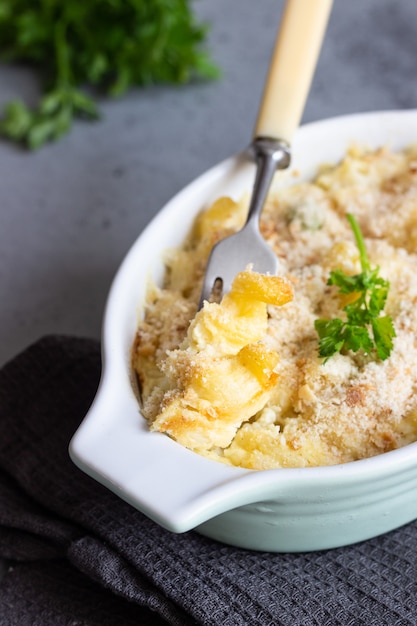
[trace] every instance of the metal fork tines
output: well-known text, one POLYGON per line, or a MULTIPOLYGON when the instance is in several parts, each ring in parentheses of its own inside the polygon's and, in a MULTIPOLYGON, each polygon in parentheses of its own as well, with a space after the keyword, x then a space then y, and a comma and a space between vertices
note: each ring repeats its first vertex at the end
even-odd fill
POLYGON ((260 233, 259 221, 276 169, 286 169, 290 163, 290 150, 288 144, 284 141, 261 137, 255 139, 252 144, 257 166, 256 175, 247 218, 245 225, 240 231, 218 242, 213 248, 206 269, 199 306, 201 308, 205 300, 218 300, 230 290, 233 280, 237 273, 244 270, 251 264, 255 272, 275 275, 278 270, 278 259, 260 233))

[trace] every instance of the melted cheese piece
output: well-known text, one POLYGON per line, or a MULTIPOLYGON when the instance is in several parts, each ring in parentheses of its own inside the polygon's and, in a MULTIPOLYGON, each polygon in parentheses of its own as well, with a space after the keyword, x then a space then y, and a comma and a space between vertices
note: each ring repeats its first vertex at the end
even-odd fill
POLYGON ((280 277, 262 275, 247 271, 237 275, 230 291, 219 304, 206 302, 189 327, 187 337, 180 348, 170 352, 161 367, 170 381, 170 387, 162 397, 158 414, 152 422, 151 428, 168 434, 185 446, 198 451, 209 451, 216 447, 224 448, 230 444, 240 426, 264 407, 270 396, 277 380, 276 367, 278 363, 278 354, 261 343, 267 329, 267 303, 282 305, 292 300, 292 290, 288 282, 280 277))

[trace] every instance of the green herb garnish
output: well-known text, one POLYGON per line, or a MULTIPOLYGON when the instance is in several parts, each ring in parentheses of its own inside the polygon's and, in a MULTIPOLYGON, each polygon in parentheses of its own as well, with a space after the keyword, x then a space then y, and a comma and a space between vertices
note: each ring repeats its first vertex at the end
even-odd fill
POLYGON ((56 139, 69 130, 75 117, 97 118, 98 111, 93 97, 81 91, 80 87, 93 87, 108 95, 119 96, 130 87, 155 83, 185 83, 194 78, 214 78, 220 73, 201 46, 207 31, 206 26, 197 24, 190 8, 192 0, 0 0, 0 60, 8 62, 26 62, 40 72, 44 81, 42 100, 34 111, 18 100, 8 103, 0 127, 0 132, 8 138, 22 143, 33 149, 50 140, 56 139))
POLYGON ((327 284, 339 287, 339 294, 353 294, 358 296, 342 309, 346 314, 346 320, 335 318, 330 320, 318 318, 315 322, 315 328, 319 336, 319 356, 327 360, 336 353, 348 350, 356 352, 362 349, 368 355, 374 348, 379 359, 384 360, 389 356, 393 347, 393 339, 396 335, 391 317, 387 315, 381 315, 385 305, 389 289, 389 282, 379 276, 379 267, 371 268, 361 230, 354 216, 347 213, 347 218, 352 229, 360 255, 361 273, 353 276, 346 275, 342 270, 331 271, 327 284))

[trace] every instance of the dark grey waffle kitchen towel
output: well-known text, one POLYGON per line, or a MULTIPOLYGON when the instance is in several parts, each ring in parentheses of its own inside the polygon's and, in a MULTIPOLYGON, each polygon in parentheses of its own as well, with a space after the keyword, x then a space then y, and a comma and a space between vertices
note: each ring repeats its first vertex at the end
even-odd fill
POLYGON ((174 535, 162 529, 77 469, 68 458, 68 443, 93 399, 100 374, 99 344, 95 341, 68 337, 46 337, 17 357, 0 371, 0 555, 9 560, 10 568, 0 582, 0 626, 76 626, 172 625, 253 626, 400 626, 417 625, 417 524, 413 523, 379 538, 346 548, 307 554, 276 554, 251 552, 222 545, 191 532, 181 535, 174 535))

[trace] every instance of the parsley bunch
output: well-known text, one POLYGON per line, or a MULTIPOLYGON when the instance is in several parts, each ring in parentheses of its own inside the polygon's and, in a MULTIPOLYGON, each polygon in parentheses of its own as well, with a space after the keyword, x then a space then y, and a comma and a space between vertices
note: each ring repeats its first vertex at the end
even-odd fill
POLYGON ((86 86, 93 87, 111 96, 119 96, 132 86, 147 85, 151 83, 185 83, 194 78, 213 78, 218 76, 218 70, 202 47, 207 31, 205 26, 196 23, 190 7, 192 0, 0 0, 0 61, 28 63, 41 74, 43 81, 43 96, 36 110, 31 110, 22 101, 13 101, 7 105, 0 127, 0 132, 8 138, 25 144, 31 148, 37 148, 47 141, 56 139, 69 130, 75 116, 97 118, 98 112, 94 99, 79 89, 86 86))
POLYGON ((319 356, 327 360, 336 353, 347 350, 358 351, 362 349, 366 355, 376 348, 376 354, 381 360, 385 360, 390 354, 393 347, 393 340, 395 333, 392 318, 387 315, 381 315, 385 305, 389 289, 389 282, 379 276, 379 267, 371 268, 360 227, 352 214, 346 214, 353 232, 360 255, 362 273, 352 276, 346 275, 343 271, 339 270, 332 271, 327 284, 339 287, 339 294, 352 294, 357 297, 342 309, 346 314, 346 320, 335 318, 330 320, 324 319, 317 319, 314 324, 319 337, 319 356))

